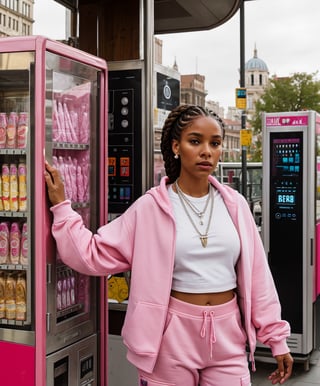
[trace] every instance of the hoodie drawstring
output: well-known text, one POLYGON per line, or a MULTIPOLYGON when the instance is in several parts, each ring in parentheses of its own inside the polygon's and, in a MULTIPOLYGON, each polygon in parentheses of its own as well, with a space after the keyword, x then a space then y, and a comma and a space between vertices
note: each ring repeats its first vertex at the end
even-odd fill
MULTIPOLYGON (((210 344, 210 359, 212 359, 213 353, 213 345, 216 341, 215 329, 214 324, 214 311, 210 311, 209 313, 210 323, 210 334, 209 338, 210 344)), ((203 320, 202 327, 200 333, 200 335, 203 339, 206 335, 206 329, 208 312, 207 311, 203 311, 203 320)))

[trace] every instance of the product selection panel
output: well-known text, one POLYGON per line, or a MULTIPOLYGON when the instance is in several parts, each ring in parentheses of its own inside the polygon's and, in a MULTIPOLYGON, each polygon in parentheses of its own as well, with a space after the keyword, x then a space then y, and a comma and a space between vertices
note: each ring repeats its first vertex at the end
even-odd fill
POLYGON ((269 243, 268 260, 282 305, 282 312, 283 318, 290 321, 292 332, 301 333, 303 324, 302 317, 302 303, 303 269, 302 262, 304 239, 303 219, 304 201, 303 192, 304 170, 304 160, 303 143, 304 139, 303 131, 291 131, 270 132, 270 183, 269 188, 270 192, 269 203, 269 243))
POLYGON ((108 135, 108 200, 109 212, 118 213, 122 213, 141 193, 141 164, 139 168, 141 157, 141 90, 141 76, 140 71, 134 70, 124 70, 122 71, 111 71, 109 74, 109 112, 108 135))

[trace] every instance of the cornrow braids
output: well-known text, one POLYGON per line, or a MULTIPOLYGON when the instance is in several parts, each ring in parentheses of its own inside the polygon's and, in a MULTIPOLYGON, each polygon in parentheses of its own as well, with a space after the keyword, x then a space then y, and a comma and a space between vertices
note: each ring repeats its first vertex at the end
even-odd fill
POLYGON ((165 170, 171 184, 179 177, 181 166, 180 158, 176 159, 174 158, 174 154, 172 150, 172 140, 180 140, 181 132, 191 124, 193 120, 201 117, 211 117, 217 121, 222 131, 222 136, 224 139, 225 131, 225 125, 222 119, 214 112, 197 105, 185 104, 177 107, 170 112, 165 122, 162 130, 161 145, 161 150, 164 162, 165 170))

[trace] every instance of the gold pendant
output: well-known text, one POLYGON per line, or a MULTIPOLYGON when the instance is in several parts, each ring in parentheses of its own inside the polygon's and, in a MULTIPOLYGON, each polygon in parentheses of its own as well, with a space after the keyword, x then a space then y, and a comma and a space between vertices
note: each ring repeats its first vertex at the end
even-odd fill
POLYGON ((205 248, 207 245, 208 237, 206 236, 200 236, 200 239, 203 247, 205 248))

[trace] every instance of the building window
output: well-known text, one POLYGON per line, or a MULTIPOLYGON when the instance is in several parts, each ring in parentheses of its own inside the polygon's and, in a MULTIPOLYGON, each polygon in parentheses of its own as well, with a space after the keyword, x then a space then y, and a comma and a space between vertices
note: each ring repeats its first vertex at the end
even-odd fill
POLYGON ((27 17, 30 17, 30 9, 31 11, 30 5, 24 2, 22 4, 22 14, 27 17))
POLYGON ((251 74, 251 85, 254 85, 254 74, 251 74))
POLYGON ((261 73, 259 76, 259 85, 261 86, 263 83, 263 78, 261 73))

